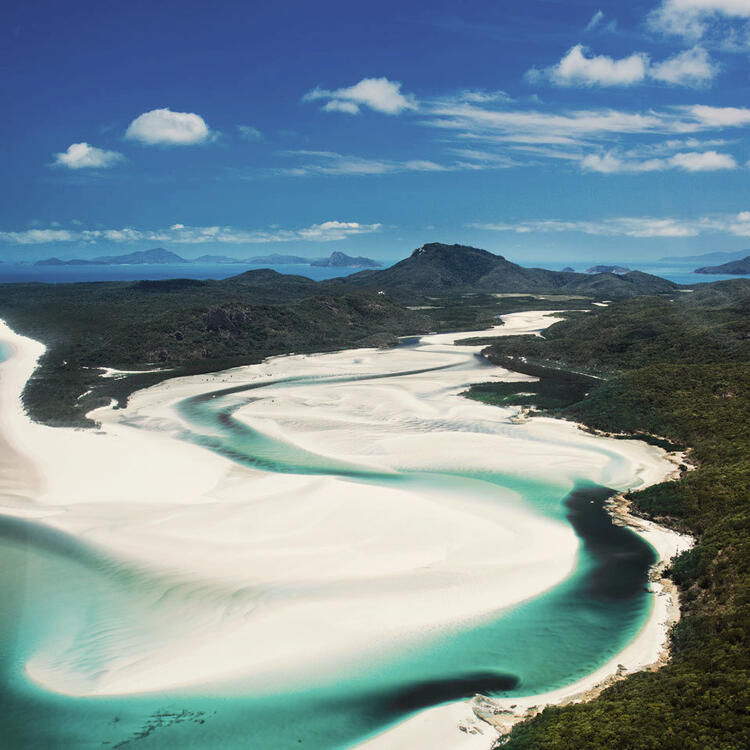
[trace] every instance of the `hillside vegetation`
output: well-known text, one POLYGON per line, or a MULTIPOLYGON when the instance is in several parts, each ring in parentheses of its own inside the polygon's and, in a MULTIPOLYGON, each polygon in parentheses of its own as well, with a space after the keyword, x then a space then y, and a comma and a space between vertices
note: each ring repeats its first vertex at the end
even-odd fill
POLYGON ((123 406, 131 392, 170 377, 256 363, 268 356, 293 352, 315 352, 352 347, 393 345, 399 336, 438 330, 475 330, 499 324, 498 315, 520 309, 581 306, 581 299, 567 296, 537 297, 458 294, 407 307, 385 294, 342 287, 334 294, 322 292, 328 287, 305 278, 260 269, 223 281, 174 280, 107 283, 0 285, 0 315, 15 330, 44 343, 49 348, 24 392, 24 403, 36 420, 53 425, 94 426, 85 413, 114 399, 123 406), (133 371, 155 370, 111 378, 100 377, 104 367, 133 371))
POLYGON ((394 298, 408 300, 431 295, 466 292, 578 294, 610 299, 640 295, 669 293, 678 288, 677 284, 655 276, 636 271, 623 274, 604 273, 590 274, 522 267, 488 251, 468 246, 430 243, 417 249, 407 258, 384 270, 362 272, 343 279, 334 279, 323 283, 330 289, 345 287, 388 291, 394 298))
POLYGON ((530 351, 535 363, 608 374, 608 378, 578 402, 552 412, 603 430, 653 433, 693 448, 692 457, 698 468, 681 479, 630 494, 636 508, 645 515, 695 535, 697 546, 674 561, 670 573, 682 592, 683 618, 671 634, 672 662, 658 671, 641 673, 615 684, 593 702, 546 709, 540 716, 516 727, 504 746, 512 750, 599 750, 603 748, 739 750, 750 746, 750 462, 750 281, 720 282, 670 302, 650 299, 626 300, 558 324, 545 331, 545 339, 500 339, 485 353, 496 362, 528 364, 517 359, 530 351))

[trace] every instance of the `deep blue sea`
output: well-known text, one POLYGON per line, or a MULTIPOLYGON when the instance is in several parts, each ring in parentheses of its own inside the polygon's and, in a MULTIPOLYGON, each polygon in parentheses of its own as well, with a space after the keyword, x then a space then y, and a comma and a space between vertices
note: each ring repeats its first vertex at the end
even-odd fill
MULTIPOLYGON (((37 266, 24 264, 0 263, 0 283, 13 282, 71 283, 76 282, 152 280, 179 278, 206 279, 224 279, 250 270, 269 267, 283 274, 300 275, 317 281, 350 275, 362 269, 318 267, 306 265, 288 265, 268 266, 241 264, 195 263, 185 264, 76 266, 37 266)), ((691 273, 696 264, 670 264, 662 262, 652 263, 630 264, 631 268, 666 278, 677 283, 691 285, 739 277, 727 275, 703 275, 691 273)), ((540 267, 558 270, 568 266, 569 262, 523 263, 528 267, 540 267)), ((590 259, 572 267, 580 271, 592 265, 590 259)), ((383 266, 391 265, 387 260, 383 266)))

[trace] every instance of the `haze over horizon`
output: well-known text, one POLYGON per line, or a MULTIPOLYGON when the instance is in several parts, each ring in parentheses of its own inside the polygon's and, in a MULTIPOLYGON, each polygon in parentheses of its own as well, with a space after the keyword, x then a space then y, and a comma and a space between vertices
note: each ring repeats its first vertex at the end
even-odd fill
POLYGON ((742 249, 750 245, 748 177, 750 2, 731 0, 651 0, 641 3, 535 0, 523 4, 383 3, 376 18, 369 8, 337 2, 246 5, 220 0, 209 7, 191 1, 105 5, 7 2, 0 12, 4 29, 2 95, 7 103, 2 145, 8 189, 0 211, 0 261, 115 255, 160 246, 186 257, 212 254, 245 257, 275 253, 322 257, 336 250, 393 262, 428 241, 483 247, 517 262, 623 263, 742 249))

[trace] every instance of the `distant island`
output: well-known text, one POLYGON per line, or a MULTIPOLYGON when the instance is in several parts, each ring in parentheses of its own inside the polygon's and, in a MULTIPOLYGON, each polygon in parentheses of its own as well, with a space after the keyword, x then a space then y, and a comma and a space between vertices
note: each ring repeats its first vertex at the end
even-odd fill
POLYGON ((744 275, 750 275, 750 255, 741 259, 732 261, 718 265, 712 266, 708 266, 695 269, 694 273, 703 274, 721 274, 744 275))
POLYGON ((575 271, 575 269, 569 266, 565 266, 561 271, 561 272, 570 273, 574 273, 575 271))
POLYGON ((101 256, 89 259, 76 259, 64 260, 54 257, 35 261, 34 266, 122 265, 154 265, 204 263, 262 265, 309 265, 319 267, 358 268, 381 268, 382 263, 362 256, 352 257, 342 252, 336 251, 326 258, 313 259, 294 255, 273 254, 242 259, 223 255, 205 255, 192 259, 187 259, 163 248, 155 248, 144 251, 137 251, 123 255, 101 256))
MULTIPOLYGON (((606 273, 623 274, 629 273, 631 269, 623 266, 615 265, 597 265, 586 269, 585 273, 592 274, 606 273)), ((563 269, 566 270, 573 270, 571 269, 563 269)))
POLYGON ((309 265, 319 267, 362 268, 379 268, 383 265, 379 262, 362 256, 354 257, 349 256, 341 252, 337 251, 332 253, 329 257, 312 261, 309 265))
MULTIPOLYGON (((292 255, 276 254, 265 255, 267 256, 257 256, 249 258, 246 262, 254 264, 287 265, 301 265, 310 264, 310 259, 304 257, 292 255)), ((240 262, 236 260, 233 262, 240 262)))
POLYGON ((103 265, 168 264, 187 263, 191 262, 174 253, 163 248, 156 248, 145 251, 136 251, 128 254, 116 256, 101 256, 90 259, 82 259, 62 260, 55 257, 38 261, 33 265, 40 266, 90 265, 103 265))
POLYGON ((714 252, 706 254, 690 256, 685 256, 663 257, 658 260, 661 262, 673 262, 700 263, 702 262, 707 263, 712 262, 717 264, 742 259, 750 253, 750 249, 730 252, 714 252))

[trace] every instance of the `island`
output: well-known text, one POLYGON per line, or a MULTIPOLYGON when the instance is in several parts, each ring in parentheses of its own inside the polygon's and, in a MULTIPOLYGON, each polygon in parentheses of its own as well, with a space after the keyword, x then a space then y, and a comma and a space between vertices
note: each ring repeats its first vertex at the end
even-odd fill
POLYGON ((319 267, 348 268, 379 268, 383 265, 378 261, 361 256, 353 257, 339 251, 332 252, 328 258, 312 259, 298 255, 276 254, 239 258, 224 255, 208 254, 192 258, 186 258, 163 248, 156 248, 148 250, 133 252, 121 255, 100 256, 89 259, 73 259, 65 260, 55 257, 38 260, 33 265, 40 266, 56 266, 158 264, 162 265, 199 263, 261 265, 307 265, 319 267))
POLYGON ((147 264, 183 264, 191 262, 175 253, 162 248, 156 248, 145 251, 136 251, 122 255, 99 256, 91 259, 80 259, 62 260, 54 257, 37 261, 34 265, 43 266, 88 265, 116 265, 147 264))
POLYGON ((703 274, 716 274, 739 275, 750 275, 750 255, 741 259, 732 261, 718 265, 696 268, 694 273, 703 274))
POLYGON ((717 264, 740 259, 750 254, 750 250, 741 250, 739 251, 718 251, 699 255, 681 256, 667 256, 659 258, 659 261, 667 263, 713 263, 717 264))
POLYGON ((379 262, 362 256, 352 257, 340 251, 335 251, 327 258, 318 259, 310 262, 310 266, 325 267, 354 268, 379 268, 383 265, 379 262))

